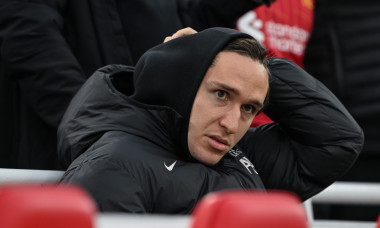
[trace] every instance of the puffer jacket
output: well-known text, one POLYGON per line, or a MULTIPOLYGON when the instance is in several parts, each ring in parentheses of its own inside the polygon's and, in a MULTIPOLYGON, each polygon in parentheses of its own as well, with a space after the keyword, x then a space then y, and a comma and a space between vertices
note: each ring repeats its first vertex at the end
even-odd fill
POLYGON ((361 129, 337 98, 323 85, 291 61, 279 58, 271 58, 268 65, 271 73, 270 88, 270 104, 265 111, 276 122, 250 129, 238 144, 215 165, 209 166, 198 162, 190 156, 186 140, 191 108, 199 86, 207 70, 217 53, 231 40, 249 35, 230 29, 212 28, 159 45, 145 53, 138 63, 136 69, 122 65, 112 65, 99 69, 85 84, 72 101, 63 119, 58 132, 59 140, 59 157, 65 166, 69 166, 62 179, 62 183, 76 184, 87 190, 95 200, 102 211, 118 211, 138 213, 190 213, 201 197, 208 193, 229 189, 255 190, 278 189, 292 191, 304 200, 321 191, 346 172, 354 162, 360 152, 363 142, 363 134, 361 129))

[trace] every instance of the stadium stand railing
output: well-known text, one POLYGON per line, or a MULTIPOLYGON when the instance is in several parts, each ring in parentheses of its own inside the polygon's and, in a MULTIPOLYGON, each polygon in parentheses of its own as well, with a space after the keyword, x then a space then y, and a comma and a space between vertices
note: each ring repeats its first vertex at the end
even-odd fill
MULTIPOLYGON (((317 220, 313 219, 312 203, 332 203, 362 205, 380 205, 380 183, 366 183, 344 182, 336 182, 323 191, 303 203, 308 219, 310 228, 374 228, 379 225, 374 221, 367 222, 357 221, 344 221, 322 220, 317 220)), ((172 215, 138 215, 118 213, 97 213, 95 220, 95 228, 100 228, 143 227, 182 228, 189 228, 192 221, 192 216, 172 215)), ((41 186, 59 182, 64 171, 38 170, 12 169, 0 168, 0 186, 18 183, 34 183, 41 184, 41 186)))

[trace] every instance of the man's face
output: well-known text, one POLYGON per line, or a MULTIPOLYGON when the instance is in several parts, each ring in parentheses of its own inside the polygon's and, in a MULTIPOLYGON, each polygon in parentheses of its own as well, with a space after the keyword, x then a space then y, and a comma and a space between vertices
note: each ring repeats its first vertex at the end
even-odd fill
POLYGON ((209 165, 214 165, 240 140, 249 128, 254 117, 261 108, 268 90, 268 75, 264 66, 248 57, 232 52, 224 52, 219 53, 213 66, 209 68, 199 88, 194 101, 190 118, 188 134, 188 145, 190 153, 194 158, 203 163, 209 165))

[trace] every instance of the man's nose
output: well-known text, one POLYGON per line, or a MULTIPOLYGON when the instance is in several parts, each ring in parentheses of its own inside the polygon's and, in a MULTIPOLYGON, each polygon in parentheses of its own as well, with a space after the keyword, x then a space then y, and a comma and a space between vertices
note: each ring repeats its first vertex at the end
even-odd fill
POLYGON ((238 129, 241 112, 240 107, 233 107, 225 112, 220 121, 220 125, 226 129, 227 133, 232 134, 236 133, 238 129))

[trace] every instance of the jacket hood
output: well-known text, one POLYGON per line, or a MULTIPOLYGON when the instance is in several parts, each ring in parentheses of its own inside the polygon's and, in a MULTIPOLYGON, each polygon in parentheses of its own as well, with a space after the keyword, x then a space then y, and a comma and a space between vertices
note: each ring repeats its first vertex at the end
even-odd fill
POLYGON ((179 124, 180 133, 174 141, 179 142, 179 149, 185 156, 189 157, 187 138, 188 128, 192 105, 199 87, 209 67, 212 63, 215 57, 229 42, 238 38, 252 37, 246 34, 233 29, 223 28, 210 28, 195 34, 177 38, 165 43, 159 45, 149 50, 141 57, 136 66, 134 77, 134 82, 135 90, 131 98, 143 103, 153 105, 166 106, 176 111, 182 118, 179 124))
MULTIPOLYGON (((179 118, 178 114, 168 107, 146 105, 133 100, 127 96, 133 93, 133 74, 134 68, 123 65, 109 65, 97 70, 86 82, 73 98, 64 116, 58 129, 58 154, 60 161, 64 168, 68 167, 72 161, 91 147, 94 151, 97 147, 101 147, 103 141, 96 144, 107 132, 122 132, 142 138, 144 138, 164 148, 168 151, 172 151, 174 146, 172 136, 177 134, 175 127, 179 118)), ((113 142, 119 140, 112 137, 113 142)))

